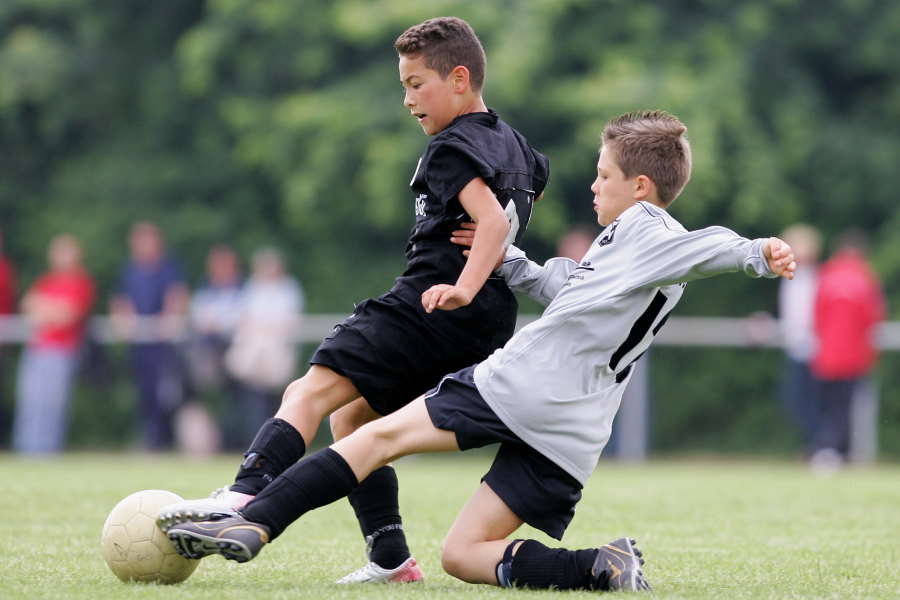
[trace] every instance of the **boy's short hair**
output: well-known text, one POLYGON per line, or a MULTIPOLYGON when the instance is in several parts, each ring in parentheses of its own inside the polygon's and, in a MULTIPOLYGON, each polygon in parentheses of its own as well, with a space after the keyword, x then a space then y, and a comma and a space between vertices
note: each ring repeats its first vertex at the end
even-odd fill
POLYGON ((602 134, 602 143, 613 153, 615 161, 627 179, 644 174, 655 183, 660 202, 664 205, 670 204, 681 192, 689 180, 692 168, 691 149, 686 134, 687 127, 676 117, 665 111, 655 110, 631 112, 612 119, 606 125, 602 134))
POLYGON ((411 57, 423 56, 427 68, 436 70, 444 80, 456 66, 464 66, 469 70, 471 86, 475 92, 480 91, 484 83, 486 67, 486 57, 481 43, 471 26, 465 21, 456 17, 436 17, 409 28, 398 37, 393 46, 400 55, 411 57))

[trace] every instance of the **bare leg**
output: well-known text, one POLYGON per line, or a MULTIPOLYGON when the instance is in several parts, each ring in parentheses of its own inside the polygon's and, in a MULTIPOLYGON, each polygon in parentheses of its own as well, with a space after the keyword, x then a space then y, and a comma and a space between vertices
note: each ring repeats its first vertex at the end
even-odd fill
POLYGON ((329 448, 318 452, 294 464, 283 472, 242 509, 245 519, 269 526, 273 540, 291 523, 307 512, 330 503, 351 493, 371 472, 404 455, 421 452, 458 450, 455 434, 433 427, 422 397, 398 411, 365 425, 349 436, 338 441, 329 448))
POLYGON ((275 416, 291 424, 301 435, 307 446, 311 443, 323 419, 341 407, 350 403, 360 395, 351 381, 347 378, 326 367, 313 364, 305 375, 289 384, 282 398, 282 403, 275 416))
MULTIPOLYGON (((347 498, 354 512, 363 537, 366 541, 368 562, 361 568, 348 574, 336 582, 345 584, 360 583, 402 582, 421 581, 423 577, 422 571, 412 558, 400 511, 398 474, 390 464, 376 469, 353 490, 347 498)), ((330 415, 331 432, 335 441, 346 437, 362 426, 382 416, 375 412, 364 398, 358 398, 330 415)))
POLYGON ((291 383, 284 393, 281 405, 274 418, 265 422, 250 445, 231 486, 214 499, 190 500, 173 504, 160 513, 161 525, 164 529, 187 520, 201 520, 217 510, 235 510, 243 507, 303 456, 314 438, 322 420, 334 411, 359 397, 359 393, 349 379, 326 367, 314 364, 303 377, 291 383))
POLYGON ((483 482, 458 515, 444 541, 442 551, 442 566, 447 573, 469 583, 485 583, 497 586, 496 568, 510 542, 506 538, 519 528, 523 522, 487 484, 483 482))
POLYGON ((330 447, 343 457, 353 471, 358 481, 362 481, 374 470, 389 463, 397 458, 411 454, 426 452, 459 451, 455 433, 434 427, 426 409, 424 398, 421 397, 394 413, 376 420, 365 425, 349 436, 337 441, 330 447))
POLYGON ((381 417, 379 413, 375 412, 364 398, 360 397, 333 412, 330 416, 330 426, 333 438, 336 441, 348 436, 362 426, 381 417))
POLYGON ((337 409, 349 403, 359 396, 355 386, 345 377, 326 367, 313 365, 303 377, 291 383, 284 392, 281 405, 273 419, 267 420, 259 430, 249 447, 235 477, 235 481, 221 499, 232 508, 239 508, 303 456, 312 442, 323 419, 337 409))

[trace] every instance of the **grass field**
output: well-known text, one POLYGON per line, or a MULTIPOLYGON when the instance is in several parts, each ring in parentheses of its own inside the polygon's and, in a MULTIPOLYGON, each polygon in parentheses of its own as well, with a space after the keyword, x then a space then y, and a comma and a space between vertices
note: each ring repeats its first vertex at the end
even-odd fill
MULTIPOLYGON (((646 573, 658 598, 900 598, 900 468, 894 466, 849 470, 828 479, 815 479, 800 463, 693 461, 628 466, 605 462, 590 481, 564 543, 568 547, 587 547, 624 535, 636 537, 647 558, 646 573)), ((363 545, 349 506, 343 501, 304 517, 252 562, 241 566, 214 556, 206 559, 188 581, 175 587, 121 583, 110 573, 99 555, 99 533, 106 514, 119 499, 138 489, 167 488, 187 497, 202 495, 230 480, 237 462, 234 457, 196 462, 175 456, 75 455, 52 460, 26 460, 0 454, 0 477, 5 484, 0 532, 3 543, 0 598, 116 599, 121 598, 235 599, 364 598, 439 598, 562 597, 554 592, 515 592, 465 584, 446 575, 440 570, 439 549, 443 534, 489 464, 490 455, 406 458, 397 465, 401 483, 401 503, 412 548, 427 575, 425 585, 344 588, 331 582, 363 562, 363 545)), ((519 534, 549 543, 549 538, 527 528, 519 534)))

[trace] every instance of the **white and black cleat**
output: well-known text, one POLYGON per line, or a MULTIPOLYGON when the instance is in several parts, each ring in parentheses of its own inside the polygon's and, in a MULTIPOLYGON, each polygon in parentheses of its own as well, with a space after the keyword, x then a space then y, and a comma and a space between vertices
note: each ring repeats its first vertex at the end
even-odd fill
POLYGON ((227 559, 242 563, 253 559, 270 539, 269 529, 264 525, 248 521, 239 515, 214 521, 200 522, 187 522, 174 526, 168 531, 167 535, 178 553, 186 558, 199 559, 214 554, 219 554, 227 559))
POLYGON ((165 533, 174 526, 182 523, 191 522, 210 521, 237 516, 237 510, 254 497, 249 495, 230 491, 225 488, 219 488, 207 498, 180 501, 163 507, 158 511, 156 525, 165 533))

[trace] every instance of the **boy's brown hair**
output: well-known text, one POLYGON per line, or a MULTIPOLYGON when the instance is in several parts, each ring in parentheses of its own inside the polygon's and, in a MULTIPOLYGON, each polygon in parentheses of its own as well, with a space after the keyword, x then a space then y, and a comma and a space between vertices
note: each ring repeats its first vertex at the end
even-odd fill
POLYGON ((444 80, 456 66, 464 66, 469 70, 471 88, 477 92, 481 90, 484 83, 486 66, 486 57, 481 43, 470 25, 465 21, 456 17, 439 17, 430 19, 409 28, 396 39, 394 46, 400 55, 411 57, 423 56, 427 68, 436 70, 444 80))
POLYGON ((691 149, 686 134, 687 127, 676 117, 665 111, 656 110, 632 112, 622 115, 608 122, 602 133, 602 143, 613 153, 615 161, 627 179, 644 174, 655 183, 660 202, 666 206, 676 199, 689 180, 692 168, 691 149))

